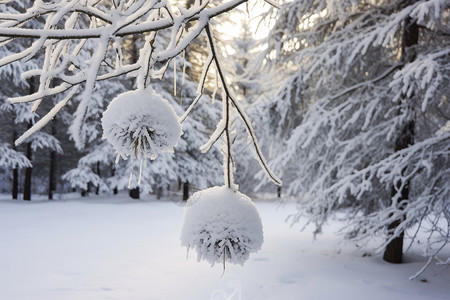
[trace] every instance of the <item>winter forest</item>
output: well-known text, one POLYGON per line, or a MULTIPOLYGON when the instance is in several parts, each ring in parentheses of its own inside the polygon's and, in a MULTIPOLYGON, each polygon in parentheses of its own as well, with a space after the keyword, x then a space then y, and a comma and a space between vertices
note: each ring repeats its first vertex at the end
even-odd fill
POLYGON ((0 0, 0 299, 363 299, 449 299, 450 285, 450 0, 0 0))

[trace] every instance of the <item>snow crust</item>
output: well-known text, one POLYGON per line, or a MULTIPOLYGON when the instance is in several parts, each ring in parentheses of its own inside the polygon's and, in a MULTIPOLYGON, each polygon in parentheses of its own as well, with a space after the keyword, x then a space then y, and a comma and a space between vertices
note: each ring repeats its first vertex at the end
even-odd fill
POLYGON ((162 152, 166 152, 173 153, 173 148, 177 146, 180 137, 182 133, 181 125, 173 108, 168 101, 164 99, 150 88, 149 89, 132 91, 121 94, 111 101, 102 118, 103 134, 102 138, 108 140, 120 156, 125 159, 130 156, 140 159, 147 158, 154 159, 162 152))
POLYGON ((250 253, 259 251, 263 243, 263 230, 260 216, 256 207, 246 195, 225 186, 220 187, 216 186, 208 189, 199 191, 193 194, 188 200, 185 210, 183 226, 181 236, 182 246, 196 249, 198 261, 205 260, 213 266, 213 264, 227 261, 236 264, 243 264, 248 260, 250 253))

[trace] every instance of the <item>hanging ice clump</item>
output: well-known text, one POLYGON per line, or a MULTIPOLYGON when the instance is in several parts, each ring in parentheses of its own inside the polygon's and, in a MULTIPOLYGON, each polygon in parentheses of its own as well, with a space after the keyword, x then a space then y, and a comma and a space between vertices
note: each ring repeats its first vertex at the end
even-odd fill
POLYGON ((164 99, 150 88, 128 92, 119 95, 113 99, 104 113, 102 118, 103 134, 103 139, 107 139, 112 145, 118 154, 125 159, 130 156, 141 160, 145 158, 155 159, 160 152, 172 152, 182 134, 180 122, 172 106, 164 99))
POLYGON ((261 220, 256 207, 246 195, 225 186, 220 187, 214 187, 194 193, 189 199, 185 208, 184 221, 181 236, 182 246, 196 249, 198 256, 198 261, 205 260, 209 262, 212 266, 216 263, 223 263, 225 268, 225 261, 236 264, 243 264, 249 257, 250 253, 259 251, 263 243, 263 232, 261 220))

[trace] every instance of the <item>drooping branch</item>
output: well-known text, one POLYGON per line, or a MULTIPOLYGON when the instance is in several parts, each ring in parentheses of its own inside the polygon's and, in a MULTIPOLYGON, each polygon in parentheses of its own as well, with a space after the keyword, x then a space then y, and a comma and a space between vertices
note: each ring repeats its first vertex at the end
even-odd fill
POLYGON ((12 103, 35 102, 35 110, 43 98, 59 94, 66 93, 64 98, 15 143, 21 143, 34 132, 46 125, 68 102, 84 83, 84 90, 75 115, 75 119, 70 129, 78 147, 84 146, 81 127, 91 100, 91 94, 96 82, 127 74, 137 78, 139 88, 146 87, 151 77, 155 78, 162 75, 172 59, 185 50, 194 39, 205 29, 209 40, 210 55, 206 61, 198 87, 198 95, 180 120, 184 120, 200 99, 208 71, 213 61, 217 69, 224 92, 223 100, 223 119, 217 126, 209 141, 202 150, 207 151, 223 135, 225 142, 224 161, 226 173, 225 185, 233 187, 233 167, 231 127, 231 109, 235 107, 251 138, 259 162, 269 177, 277 184, 282 183, 269 169, 260 150, 250 122, 247 118, 243 110, 235 100, 226 82, 209 25, 211 19, 233 9, 248 0, 232 0, 207 9, 208 1, 204 1, 188 9, 180 9, 178 14, 174 14, 166 2, 152 1, 142 1, 126 6, 125 2, 111 9, 111 14, 107 14, 93 5, 89 8, 80 4, 72 5, 54 4, 43 7, 36 5, 21 14, 0 14, 0 35, 7 44, 8 39, 22 38, 39 39, 22 52, 5 57, 0 60, 2 66, 24 58, 32 58, 42 46, 46 51, 43 64, 40 69, 28 71, 26 76, 35 76, 40 78, 39 88, 34 94, 10 99, 12 103), (135 63, 123 66, 122 37, 150 33, 140 53, 140 59, 135 63), (166 29, 171 29, 171 38, 166 48, 162 50, 152 46, 157 32, 166 29), (31 29, 23 27, 30 21, 38 17, 46 18, 43 29, 31 29), (98 39, 99 47, 92 53, 86 42, 91 39, 98 39), (85 49, 90 59, 79 60, 85 49), (115 57, 115 64, 109 61, 110 49, 115 57), (155 63, 166 64, 161 69, 154 70, 155 63), (196 23, 186 31, 187 23, 196 23), (65 29, 57 29, 62 23, 65 29), (80 42, 73 46, 72 40, 80 42), (77 28, 84 27, 87 21, 89 28, 77 28))
POLYGON ((228 125, 229 120, 229 112, 232 104, 235 107, 247 131, 251 138, 253 144, 257 159, 268 177, 270 179, 276 184, 281 186, 282 182, 269 168, 263 156, 258 144, 253 128, 244 111, 240 106, 238 102, 234 100, 234 96, 229 88, 219 59, 218 58, 217 51, 215 46, 214 39, 209 24, 205 28, 205 29, 208 40, 211 53, 225 94, 225 99, 221 100, 226 102, 225 115, 225 140, 227 144, 228 151, 227 166, 226 170, 230 170, 232 162, 230 138, 230 125, 228 125))

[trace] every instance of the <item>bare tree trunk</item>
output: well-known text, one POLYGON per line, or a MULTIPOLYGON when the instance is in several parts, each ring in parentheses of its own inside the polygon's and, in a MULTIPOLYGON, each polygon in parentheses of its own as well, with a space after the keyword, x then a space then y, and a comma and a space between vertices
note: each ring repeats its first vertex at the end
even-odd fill
POLYGON ((12 198, 16 200, 18 199, 18 169, 17 167, 13 169, 13 183, 12 194, 12 198))
POLYGON ((50 153, 49 172, 49 181, 48 194, 48 198, 49 200, 53 200, 53 192, 55 189, 55 178, 56 158, 56 153, 55 151, 51 151, 50 153))
MULTIPOLYGON (((403 259, 403 244, 404 232, 402 232, 388 244, 384 252, 383 259, 388 262, 395 263, 402 263, 403 259)), ((396 140, 395 150, 399 151, 406 148, 414 143, 414 133, 415 121, 411 120, 403 129, 401 136, 396 140)), ((398 200, 398 203, 400 203, 399 209, 403 211, 409 198, 409 181, 404 183, 404 187, 401 191, 401 196, 398 200)), ((392 222, 388 227, 388 231, 390 235, 394 234, 397 227, 404 221, 404 217, 392 222)), ((392 197, 396 194, 402 183, 403 182, 398 182, 396 186, 392 188, 392 197)))
MULTIPOLYGON (((112 170, 111 172, 111 176, 114 177, 116 171, 115 166, 114 164, 111 169, 112 170)), ((119 188, 115 187, 113 189, 113 195, 117 195, 118 193, 118 189, 119 188)))
MULTIPOLYGON (((23 200, 31 201, 31 188, 32 172, 33 168, 28 166, 25 170, 25 178, 24 189, 23 200)), ((26 156, 29 161, 32 162, 32 151, 31 142, 29 142, 28 144, 27 142, 26 152, 26 156)), ((31 123, 30 121, 28 128, 31 128, 31 123)))
MULTIPOLYGON (((48 194, 48 198, 49 200, 53 200, 53 192, 55 191, 56 187, 55 173, 56 167, 56 151, 52 151, 50 152, 49 173, 49 181, 48 194)), ((55 118, 51 124, 51 131, 52 137, 56 135, 55 118)))
POLYGON ((133 199, 140 199, 140 192, 139 187, 135 187, 137 188, 130 189, 129 192, 129 196, 133 199))
POLYGON ((189 199, 189 182, 187 181, 183 183, 183 200, 186 201, 189 199))
MULTIPOLYGON (((413 46, 418 45, 419 32, 418 25, 410 18, 405 19, 405 27, 403 35, 403 47, 402 58, 404 62, 412 62, 416 57, 416 56, 413 46)), ((384 260, 391 263, 403 263, 403 243, 404 233, 402 230, 386 247, 383 256, 384 260)), ((410 145, 414 144, 414 136, 415 120, 413 116, 414 111, 410 111, 411 119, 404 124, 399 136, 395 142, 395 151, 399 151, 409 147, 410 145)), ((391 194, 393 196, 398 193, 398 188, 403 184, 405 185, 401 191, 401 196, 398 200, 400 211, 405 208, 409 198, 410 186, 409 181, 407 182, 398 182, 397 186, 393 186, 391 194)), ((398 227, 404 219, 403 217, 392 222, 388 227, 388 231, 391 236, 393 235, 398 227)), ((406 95, 401 103, 404 105, 403 109, 408 109, 413 110, 407 106, 409 106, 410 99, 406 99, 406 95)))
MULTIPOLYGON (((25 178, 24 189, 23 200, 31 201, 31 193, 32 171, 32 167, 27 167, 25 170, 25 178)), ((30 94, 32 94, 37 91, 36 84, 36 79, 33 77, 28 80, 30 94)), ((32 162, 32 154, 33 154, 31 142, 28 142, 26 148, 26 156, 29 161, 32 162)), ((31 119, 28 123, 28 129, 30 129, 33 125, 31 119)))
POLYGON ((157 189, 157 198, 158 200, 162 198, 163 194, 163 187, 161 186, 160 185, 157 189))
MULTIPOLYGON (((97 162, 96 167, 96 172, 99 177, 101 177, 100 170, 100 162, 97 162)), ((99 195, 99 189, 100 185, 97 185, 96 188, 95 194, 98 195, 99 195)))
MULTIPOLYGON (((19 174, 18 173, 18 169, 17 164, 16 166, 13 170, 13 174, 12 191, 12 199, 18 200, 18 178, 19 174)), ((15 130, 13 132, 13 150, 16 150, 15 141, 17 137, 17 134, 15 130)))

